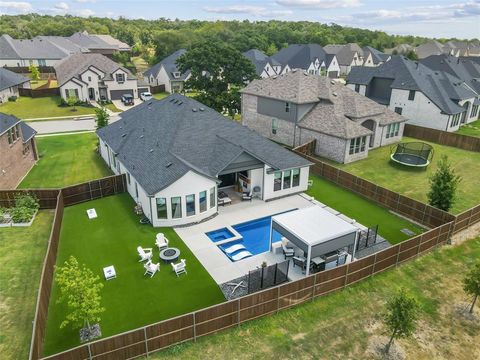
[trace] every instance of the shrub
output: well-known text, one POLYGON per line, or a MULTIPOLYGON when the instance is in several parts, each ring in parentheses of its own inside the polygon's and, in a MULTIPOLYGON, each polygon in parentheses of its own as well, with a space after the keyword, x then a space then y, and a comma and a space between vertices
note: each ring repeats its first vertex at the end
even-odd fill
POLYGON ((8 101, 12 102, 16 102, 17 98, 17 96, 15 95, 11 95, 13 96, 8 97, 8 101))
POLYGON ((38 200, 33 194, 17 194, 15 197, 15 207, 8 209, 14 223, 29 222, 40 207, 38 200))
POLYGON ((30 209, 34 211, 34 212, 38 210, 40 206, 38 200, 34 194, 17 194, 15 197, 15 207, 25 207, 30 209))

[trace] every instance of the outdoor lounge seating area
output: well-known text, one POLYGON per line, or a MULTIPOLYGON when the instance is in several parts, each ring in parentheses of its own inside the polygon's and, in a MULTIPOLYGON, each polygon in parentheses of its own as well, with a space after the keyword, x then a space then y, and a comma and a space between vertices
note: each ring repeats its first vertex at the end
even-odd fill
MULTIPOLYGON (((138 223, 140 216, 131 211, 135 202, 125 193, 71 206, 65 208, 61 231, 56 265, 60 266, 71 255, 94 272, 105 286, 101 292, 102 302, 105 312, 101 314, 101 336, 106 337, 159 321, 223 302, 225 298, 216 283, 191 251, 171 228, 156 228, 138 223), (165 264, 159 253, 173 248, 178 249, 179 255, 173 254, 177 259, 171 264, 165 264), (103 269, 113 265, 116 276, 107 282, 103 269), (95 208, 98 216, 90 221, 86 214, 86 209, 95 208), (160 231, 164 236, 157 236, 160 231)), ((58 304, 59 290, 54 279, 49 308, 45 341, 45 355, 52 354, 79 345, 78 331, 70 326, 60 329, 60 323, 64 320, 67 309, 65 304, 58 304)))

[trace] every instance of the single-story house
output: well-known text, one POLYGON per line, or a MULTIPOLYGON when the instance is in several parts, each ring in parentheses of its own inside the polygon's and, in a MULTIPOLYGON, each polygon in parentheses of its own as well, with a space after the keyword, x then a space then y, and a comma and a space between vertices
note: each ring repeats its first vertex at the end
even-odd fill
POLYGON ((170 93, 181 92, 184 88, 184 82, 187 81, 190 76, 190 72, 189 70, 183 73, 180 72, 176 63, 177 59, 181 56, 186 53, 186 49, 180 49, 162 60, 143 73, 145 81, 151 86, 157 87, 158 86, 163 88, 160 90, 170 93))
POLYGON ((139 83, 138 79, 127 69, 116 63, 107 57, 100 54, 92 53, 78 53, 70 56, 59 63, 55 68, 60 94, 63 100, 73 96, 82 101, 117 100, 121 99, 122 95, 127 94, 131 95, 136 99, 143 91, 149 91, 149 86, 139 83))
POLYGON ((0 112, 0 189, 15 189, 21 181, 35 164, 38 158, 35 137, 36 133, 34 129, 14 116, 5 114, 0 112))
POLYGON ((474 105, 480 105, 480 101, 477 94, 461 79, 445 71, 433 70, 419 62, 410 60, 402 56, 392 56, 392 59, 377 67, 354 67, 347 78, 347 86, 359 93, 379 103, 387 106, 392 110, 406 117, 411 124, 447 131, 456 131, 462 124, 471 122, 476 119, 475 111, 479 109, 474 105))
POLYGON ((30 79, 3 68, 0 68, 0 103, 8 101, 8 98, 12 96, 19 96, 18 88, 30 88, 30 79))
POLYGON ((287 74, 253 81, 242 90, 242 124, 270 139, 286 145, 295 147, 315 139, 316 143, 315 154, 342 163, 347 163, 367 157, 369 149, 387 145, 401 140, 406 119, 398 114, 337 82, 326 77, 315 75, 299 70, 293 70, 287 74))
POLYGON ((173 94, 161 100, 151 100, 122 113, 119 120, 97 131, 101 156, 115 174, 126 174, 128 192, 142 208, 145 215, 154 226, 176 226, 199 222, 215 215, 218 209, 218 198, 221 191, 228 189, 249 193, 264 201, 271 200, 307 190, 310 163, 304 159, 195 100, 178 94, 173 94))

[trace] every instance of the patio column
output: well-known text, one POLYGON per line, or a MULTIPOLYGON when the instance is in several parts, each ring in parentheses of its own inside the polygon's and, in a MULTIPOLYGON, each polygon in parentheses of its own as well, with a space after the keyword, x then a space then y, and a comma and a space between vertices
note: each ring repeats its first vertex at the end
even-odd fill
POLYGON ((306 266, 306 276, 309 276, 310 272, 311 253, 311 245, 308 245, 307 261, 306 266))
POLYGON ((352 253, 352 257, 351 261, 355 260, 354 259, 354 255, 355 257, 356 250, 358 239, 359 231, 357 231, 355 235, 354 247, 352 253))

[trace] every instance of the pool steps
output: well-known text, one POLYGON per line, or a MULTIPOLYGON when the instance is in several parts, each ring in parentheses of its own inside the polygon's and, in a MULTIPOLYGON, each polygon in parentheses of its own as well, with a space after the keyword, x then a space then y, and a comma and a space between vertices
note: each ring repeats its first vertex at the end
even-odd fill
POLYGON ((230 226, 226 226, 226 227, 234 236, 227 239, 222 240, 214 243, 218 246, 219 246, 232 242, 244 239, 240 233, 230 226))

